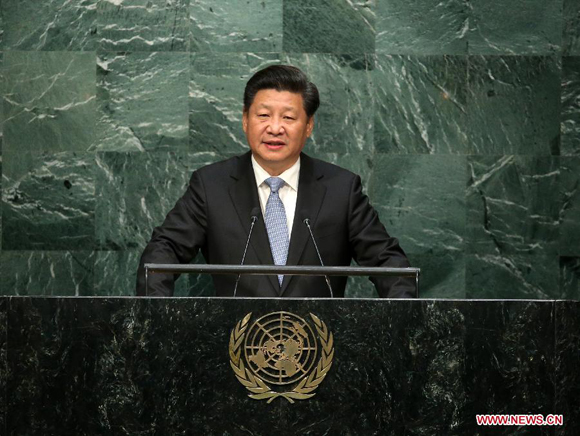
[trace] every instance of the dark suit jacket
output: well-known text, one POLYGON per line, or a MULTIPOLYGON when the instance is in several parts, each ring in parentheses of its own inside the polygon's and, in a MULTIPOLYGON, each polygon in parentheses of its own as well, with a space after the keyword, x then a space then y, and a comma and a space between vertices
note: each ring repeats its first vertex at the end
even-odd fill
MULTIPOLYGON (((193 173, 187 190, 169 213, 161 226, 154 229, 152 237, 141 258, 137 282, 137 295, 145 295, 143 263, 190 263, 200 248, 208 264, 240 264, 251 222, 251 211, 260 206, 250 152, 201 168, 193 173)), ((352 258, 361 266, 409 267, 409 263, 397 240, 389 236, 362 190, 360 177, 344 169, 302 154, 296 210, 291 236, 287 265, 321 265, 303 219, 309 218, 324 263, 328 266, 349 266, 352 258)), ((285 276, 281 288, 275 276, 248 276, 241 277, 237 292, 237 296, 264 297, 329 297, 329 292, 323 277, 285 276)), ((274 264, 262 215, 256 222, 244 264, 274 264)), ((399 278, 371 278, 381 297, 414 297, 414 280, 399 278)), ((172 295, 175 277, 171 274, 154 274, 149 276, 149 295, 172 295)), ((218 296, 232 296, 236 277, 232 275, 215 275, 213 279, 218 296)), ((343 297, 346 284, 346 277, 330 277, 335 297, 343 297)))

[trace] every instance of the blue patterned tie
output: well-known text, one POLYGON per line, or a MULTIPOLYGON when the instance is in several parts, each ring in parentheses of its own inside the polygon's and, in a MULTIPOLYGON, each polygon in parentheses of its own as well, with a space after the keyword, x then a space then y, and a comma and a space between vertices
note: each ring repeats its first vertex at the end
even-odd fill
MULTIPOLYGON (((278 192, 281 187, 285 184, 284 180, 278 177, 270 177, 264 181, 270 188, 271 192, 267 201, 266 208, 265 221, 271 249, 272 254, 275 265, 286 265, 289 245, 289 239, 286 215, 285 209, 278 192)), ((281 287, 284 275, 278 275, 278 279, 281 287)))

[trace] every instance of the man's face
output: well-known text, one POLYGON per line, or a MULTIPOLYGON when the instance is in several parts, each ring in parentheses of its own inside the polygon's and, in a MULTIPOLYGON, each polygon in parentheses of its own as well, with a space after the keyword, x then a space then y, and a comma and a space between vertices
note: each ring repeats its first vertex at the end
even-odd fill
POLYGON ((313 116, 309 120, 303 106, 303 100, 301 94, 284 91, 279 91, 271 89, 264 89, 257 93, 248 111, 243 113, 243 129, 246 135, 249 146, 257 162, 272 176, 277 176, 293 165, 298 158, 313 128, 313 116))

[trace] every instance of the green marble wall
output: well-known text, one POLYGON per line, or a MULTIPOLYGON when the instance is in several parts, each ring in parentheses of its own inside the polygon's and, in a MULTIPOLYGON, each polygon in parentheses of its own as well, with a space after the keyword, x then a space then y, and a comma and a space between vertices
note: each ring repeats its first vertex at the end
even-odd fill
MULTIPOLYGON (((493 2, 374 0, 352 2, 345 0, 224 0, 216 3, 199 0, 3 0, 0 4, 0 124, 2 211, 0 225, 1 295, 132 295, 138 258, 150 234, 182 192, 193 169, 248 150, 241 129, 241 96, 245 82, 256 70, 273 63, 291 63, 303 68, 320 87, 322 104, 307 152, 361 173, 367 191, 390 232, 398 237, 415 266, 422 267, 422 296, 449 298, 580 298, 580 7, 577 0, 498 0, 493 2)), ((212 289, 207 277, 180 278, 177 295, 211 295, 212 289)), ((353 280, 350 296, 372 296, 375 292, 366 280, 353 280)))

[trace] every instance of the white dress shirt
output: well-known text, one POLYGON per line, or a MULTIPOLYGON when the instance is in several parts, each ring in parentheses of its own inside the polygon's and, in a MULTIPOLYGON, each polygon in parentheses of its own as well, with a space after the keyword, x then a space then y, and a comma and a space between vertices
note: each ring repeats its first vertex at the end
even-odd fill
MULTIPOLYGON (((278 176, 285 181, 285 185, 279 189, 279 196, 284 206, 286 214, 289 238, 290 238, 295 214, 298 190, 300 163, 300 156, 295 164, 278 176)), ((257 186, 262 214, 265 218, 265 209, 270 193, 270 188, 264 181, 272 176, 262 168, 252 154, 251 159, 257 186)))

